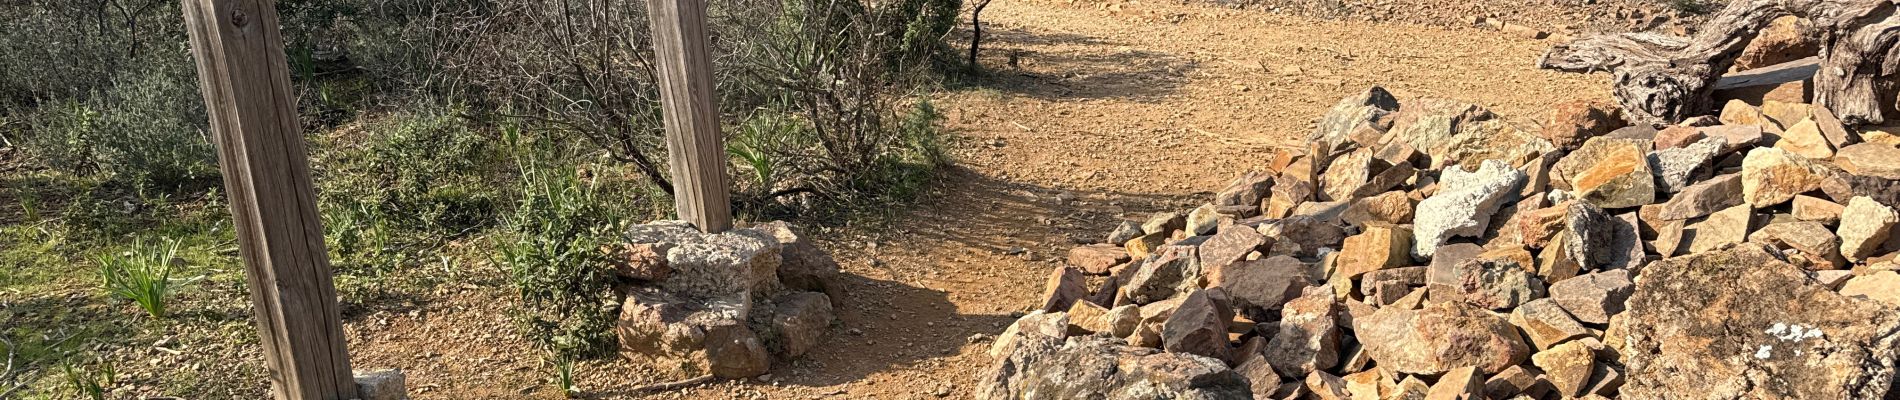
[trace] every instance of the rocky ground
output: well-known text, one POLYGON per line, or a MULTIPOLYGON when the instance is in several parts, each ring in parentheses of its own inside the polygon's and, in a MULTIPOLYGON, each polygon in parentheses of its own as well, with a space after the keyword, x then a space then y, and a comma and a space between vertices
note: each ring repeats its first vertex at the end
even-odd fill
POLYGON ((1378 87, 1339 101, 1320 121, 1304 154, 1281 153, 1262 170, 1243 173, 1197 207, 1124 222, 1093 244, 1076 247, 1047 279, 1039 307, 995 338, 975 394, 981 399, 1055 399, 1093 392, 1114 399, 1177 398, 1371 399, 1742 398, 1883 398, 1890 395, 1900 349, 1900 210, 1900 137, 1892 127, 1846 128, 1826 109, 1801 103, 1730 101, 1720 112, 1669 127, 1626 126, 1615 106, 1588 101, 1560 104, 1535 128, 1503 122, 1482 107, 1441 98, 1402 102, 1378 87))

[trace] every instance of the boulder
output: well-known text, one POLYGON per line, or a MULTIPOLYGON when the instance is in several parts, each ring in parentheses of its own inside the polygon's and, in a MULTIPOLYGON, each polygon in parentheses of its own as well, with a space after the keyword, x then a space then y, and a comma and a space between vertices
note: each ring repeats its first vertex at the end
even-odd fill
POLYGON ((1053 269, 1051 273, 1045 281, 1044 301, 1039 309, 1046 312, 1058 312, 1069 309, 1076 302, 1087 298, 1090 294, 1087 285, 1086 277, 1080 269, 1072 267, 1058 267, 1053 269))
POLYGON ((1020 347, 1037 343, 1058 342, 1068 334, 1070 324, 1066 313, 1047 313, 1040 310, 1033 310, 1015 321, 996 337, 987 353, 994 359, 1006 357, 1017 352, 1020 347))
POLYGON ((1552 300, 1546 298, 1530 301, 1520 306, 1511 312, 1509 321, 1523 331, 1527 339, 1540 351, 1546 350, 1556 345, 1570 340, 1589 336, 1590 332, 1560 306, 1552 300))
POLYGON ((1122 287, 1130 299, 1137 304, 1146 304, 1166 299, 1198 287, 1198 282, 1203 275, 1198 260, 1196 248, 1191 246, 1164 246, 1161 251, 1145 260, 1122 287))
POLYGON ((828 295, 815 292, 791 292, 774 299, 776 305, 771 319, 773 327, 777 334, 767 341, 768 347, 776 354, 787 359, 799 357, 816 348, 833 321, 833 309, 828 295))
POLYGON ((1555 105, 1545 121, 1539 135, 1558 148, 1566 150, 1573 150, 1579 147, 1588 139, 1606 134, 1628 125, 1620 116, 1620 109, 1612 103, 1593 100, 1575 100, 1555 105))
POLYGON ((1308 139, 1321 144, 1327 149, 1335 148, 1347 141, 1354 132, 1369 127, 1377 125, 1377 120, 1400 109, 1400 104, 1391 94, 1382 88, 1375 86, 1363 92, 1342 99, 1321 119, 1314 133, 1308 139))
POLYGON ((1709 163, 1726 148, 1726 141, 1721 137, 1703 139, 1697 142, 1681 147, 1659 150, 1649 154, 1648 159, 1655 177, 1657 190, 1664 193, 1676 193, 1703 177, 1707 177, 1709 163))
POLYGON ((1660 207, 1657 217, 1663 220, 1683 220, 1710 215, 1717 211, 1744 204, 1742 174, 1726 174, 1687 186, 1660 207))
POLYGON ((1273 174, 1261 171, 1250 171, 1232 181, 1215 195, 1213 204, 1217 206, 1232 206, 1259 207, 1270 194, 1275 181, 1273 174))
POLYGON ((1811 119, 1803 119, 1788 127, 1780 136, 1774 147, 1808 158, 1821 159, 1832 157, 1834 153, 1834 147, 1823 134, 1820 127, 1811 119))
MULTIPOLYGON (((1283 376, 1301 376, 1317 371, 1331 368, 1337 364, 1340 344, 1340 326, 1337 319, 1342 307, 1334 298, 1330 290, 1323 287, 1305 289, 1304 294, 1286 303, 1277 331, 1268 342, 1264 350, 1265 357, 1271 366, 1283 376)), ((1226 339, 1223 331, 1222 340, 1226 339)))
POLYGON ((1504 203, 1515 200, 1519 188, 1526 179, 1524 173, 1496 160, 1484 161, 1476 172, 1467 172, 1459 168, 1448 168, 1442 174, 1437 194, 1420 202, 1414 221, 1415 238, 1412 251, 1413 255, 1428 259, 1440 245, 1452 236, 1478 236, 1484 232, 1491 217, 1504 203))
POLYGON ((1231 358, 1232 347, 1228 339, 1228 324, 1232 319, 1232 314, 1225 305, 1217 304, 1205 290, 1197 290, 1188 294, 1165 320, 1161 334, 1163 349, 1169 352, 1192 354, 1222 360, 1231 358))
POLYGON ((1846 172, 1856 175, 1867 176, 1889 179, 1900 179, 1900 148, 1888 145, 1871 143, 1861 143, 1844 147, 1835 156, 1834 163, 1846 172))
POLYGON ((1853 197, 1843 210, 1837 233, 1841 241, 1840 254, 1850 260, 1855 261, 1863 260, 1878 250, 1888 241, 1896 225, 1900 225, 1900 215, 1894 208, 1865 197, 1853 197))
POLYGON ((620 355, 650 365, 668 376, 688 377, 714 373, 741 374, 757 366, 748 346, 757 343, 757 355, 769 357, 764 346, 747 326, 751 305, 742 294, 702 301, 691 301, 656 288, 636 287, 629 289, 614 329, 621 342, 620 355), (710 347, 721 346, 721 357, 715 358, 710 355, 710 347), (714 332, 719 332, 719 338, 711 337, 714 332))
POLYGON ((1580 200, 1592 203, 1604 208, 1621 208, 1641 206, 1655 201, 1656 186, 1648 155, 1653 146, 1652 142, 1638 139, 1622 139, 1599 137, 1588 140, 1577 150, 1560 160, 1554 167, 1560 181, 1569 184, 1568 190, 1580 200))
POLYGON ((1120 246, 1107 244, 1091 245, 1078 246, 1071 249, 1067 257, 1067 263, 1080 269, 1084 272, 1093 275, 1101 275, 1108 274, 1112 268, 1130 262, 1130 254, 1120 246))
POLYGON ((1801 156, 1777 148, 1757 148, 1749 152, 1744 160, 1741 174, 1743 198, 1746 203, 1758 208, 1780 204, 1791 200, 1795 195, 1823 188, 1834 178, 1833 172, 1825 166, 1801 156))
POLYGON ((1875 302, 1846 297, 1816 284, 1798 267, 1782 262, 1762 248, 1739 246, 1730 249, 1665 260, 1647 266, 1629 303, 1624 359, 1627 364, 1627 381, 1621 388, 1621 395, 1634 398, 1666 398, 1692 392, 1705 399, 1782 398, 1878 399, 1886 396, 1892 384, 1900 330, 1900 315, 1875 302))
POLYGON ((1353 318, 1352 324, 1357 337, 1373 360, 1382 366, 1401 373, 1433 375, 1448 372, 1461 367, 1474 367, 1489 375, 1525 361, 1529 351, 1516 329, 1504 319, 1489 312, 1456 302, 1440 302, 1415 310, 1387 307, 1362 317, 1353 318))
POLYGON ((1532 363, 1544 372, 1546 377, 1561 396, 1568 397, 1582 396, 1588 388, 1596 368, 1595 356, 1597 349, 1603 346, 1594 339, 1587 339, 1563 343, 1532 355, 1532 363))
POLYGON ((1410 230, 1404 227, 1385 225, 1367 226, 1360 234, 1347 238, 1336 260, 1336 267, 1339 271, 1335 276, 1341 278, 1355 278, 1364 273, 1390 268, 1396 268, 1410 265, 1411 258, 1409 254, 1413 238, 1410 230))
POLYGON ((1411 222, 1414 217, 1414 204, 1404 191, 1390 191, 1384 193, 1358 199, 1352 202, 1341 214, 1341 219, 1351 225, 1363 227, 1375 224, 1403 224, 1411 222))
POLYGON ((1308 265, 1290 256, 1277 256, 1259 260, 1244 260, 1209 269, 1208 280, 1210 288, 1222 288, 1231 296, 1233 307, 1240 313, 1256 320, 1266 320, 1287 301, 1298 296, 1310 282, 1307 275, 1308 265))
POLYGON ((796 233, 796 227, 783 221, 774 221, 756 226, 752 229, 766 231, 780 243, 781 260, 777 273, 780 280, 786 286, 793 289, 822 292, 835 296, 839 285, 836 281, 839 270, 838 264, 830 254, 817 247, 815 243, 807 237, 796 233))
POLYGON ((1884 304, 1890 308, 1900 308, 1900 274, 1893 271, 1879 271, 1848 279, 1844 282, 1839 291, 1842 295, 1870 299, 1884 304))
POLYGON ((734 296, 743 293, 760 296, 768 296, 784 288, 777 274, 782 261, 779 242, 771 233, 754 229, 739 229, 717 234, 705 234, 684 221, 663 221, 631 226, 625 234, 626 242, 634 245, 649 244, 663 244, 666 249, 666 263, 672 271, 667 278, 658 284, 668 292, 692 298, 712 298, 734 296))
POLYGON ((1633 293, 1634 287, 1628 270, 1610 270, 1581 275, 1551 284, 1548 290, 1550 299, 1565 310, 1570 315, 1583 322, 1595 324, 1604 324, 1609 322, 1611 317, 1624 312, 1627 298, 1633 293))
POLYGON ((973 391, 976 399, 995 400, 1060 400, 1082 398, 1125 400, 1164 398, 1193 399, 1236 399, 1250 397, 1249 383, 1219 360, 1189 354, 1161 352, 1153 349, 1127 346, 1118 339, 1096 336, 1077 336, 1064 339, 1030 341, 1005 355, 981 373, 973 391))

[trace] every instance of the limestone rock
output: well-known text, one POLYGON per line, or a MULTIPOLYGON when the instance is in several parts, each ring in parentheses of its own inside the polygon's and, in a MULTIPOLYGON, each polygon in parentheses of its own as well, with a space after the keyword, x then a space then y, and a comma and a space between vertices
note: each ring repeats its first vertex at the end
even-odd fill
POLYGON ((1487 311, 1471 307, 1459 302, 1434 303, 1418 311, 1387 307, 1363 317, 1353 318, 1354 330, 1371 358, 1384 367, 1401 373, 1429 375, 1443 373, 1462 367, 1474 367, 1485 373, 1493 373, 1523 362, 1530 352, 1515 328, 1502 318, 1487 311))
POLYGON ((1231 312, 1211 299, 1206 290, 1197 290, 1187 295, 1164 322, 1161 336, 1164 350, 1170 352, 1192 354, 1222 360, 1230 358, 1231 347, 1227 335, 1228 322, 1232 320, 1231 312))
POLYGON ((1219 226, 1221 215, 1219 207, 1210 204, 1205 204, 1191 211, 1186 218, 1184 228, 1190 236, 1198 236, 1209 235, 1219 226))
POLYGON ((1226 399, 1249 398, 1249 383, 1219 360, 1188 354, 1162 352, 1123 344, 1117 339, 1094 336, 1079 336, 1063 339, 1031 341, 1000 358, 981 374, 973 390, 976 400, 1061 400, 1090 397, 1121 400, 1164 398, 1191 399, 1226 399))
POLYGON ((1071 249, 1067 258, 1068 265, 1074 266, 1091 275, 1101 275, 1109 273, 1110 269, 1130 261, 1130 256, 1127 251, 1119 246, 1113 245, 1102 244, 1079 246, 1071 249))
POLYGON ((1827 224, 1833 224, 1839 221, 1844 210, 1845 206, 1831 201, 1815 197, 1803 195, 1798 195, 1793 198, 1791 214, 1798 220, 1819 222, 1827 224))
POLYGON ((1713 214, 1703 221, 1688 225, 1684 232, 1687 249, 1693 254, 1717 249, 1725 245, 1744 242, 1747 238, 1754 221, 1754 210, 1746 205, 1739 205, 1713 214))
POLYGON ((1854 277, 1847 280, 1839 290, 1842 295, 1853 297, 1863 297, 1880 302, 1890 307, 1900 307, 1900 274, 1893 271, 1878 271, 1866 275, 1854 277))
POLYGON ((1657 216, 1664 220, 1682 220, 1705 216, 1724 209, 1744 204, 1742 174, 1726 174, 1687 186, 1668 201, 1663 204, 1657 216))
POLYGON ((700 298, 726 297, 746 293, 754 295, 769 295, 781 289, 783 285, 778 277, 781 262, 780 245, 770 233, 749 229, 739 229, 717 234, 703 234, 690 224, 680 221, 663 221, 633 226, 625 234, 627 242, 635 245, 648 244, 668 244, 665 263, 673 270, 659 286, 671 293, 700 298))
POLYGON ((1414 221, 1415 238, 1412 253, 1420 258, 1429 258, 1441 244, 1452 236, 1478 236, 1484 232, 1491 216, 1502 204, 1515 198, 1519 188, 1526 179, 1524 173, 1496 160, 1484 161, 1476 172, 1466 172, 1458 168, 1449 168, 1444 171, 1437 194, 1420 202, 1414 221))
POLYGON ((1844 147, 1835 156, 1834 161, 1836 165, 1851 174, 1889 179, 1900 179, 1900 147, 1871 143, 1861 143, 1844 147))
POLYGON ((1647 157, 1655 177, 1657 190, 1664 193, 1677 193, 1707 174, 1707 166, 1727 145, 1725 139, 1717 137, 1704 139, 1682 147, 1654 151, 1647 157))
POLYGON ((1338 277, 1355 278, 1362 274, 1373 271, 1410 265, 1409 249, 1411 249, 1413 237, 1410 230, 1403 227, 1385 225, 1366 227, 1362 233, 1346 239, 1337 260, 1338 277))
POLYGON ((1603 135, 1627 125, 1619 115, 1621 110, 1614 104, 1591 100, 1575 100, 1554 105, 1539 134, 1559 149, 1574 150, 1583 144, 1587 139, 1603 135))
POLYGON ((1595 350, 1592 346, 1601 347, 1594 339, 1583 340, 1567 342, 1532 355, 1532 363, 1545 372, 1547 378, 1562 396, 1571 397, 1583 395, 1596 369, 1595 350))
POLYGON ((1548 289, 1550 299, 1580 321, 1595 324, 1609 323, 1611 317, 1624 312, 1628 297, 1635 291, 1627 270, 1609 270, 1579 276, 1554 283, 1548 289))
POLYGON ((1242 314, 1257 320, 1264 320, 1288 300, 1298 296, 1309 283, 1306 264, 1290 256, 1277 256, 1259 260, 1244 260, 1211 269, 1208 278, 1210 288, 1223 288, 1232 298, 1234 308, 1242 314))
POLYGON ((1834 176, 1830 169, 1806 158, 1777 148, 1757 148, 1749 152, 1744 160, 1741 174, 1743 197, 1746 203, 1757 208, 1775 205, 1788 201, 1798 194, 1823 188, 1834 176))
MULTIPOLYGON (((1278 330, 1268 342, 1264 351, 1267 360, 1282 376, 1301 376, 1315 371, 1332 368, 1338 361, 1340 335, 1337 317, 1342 308, 1326 288, 1308 288, 1304 294, 1287 303, 1278 330)), ((1225 340, 1224 331, 1221 338, 1225 340)))
POLYGON ((1269 196, 1274 185, 1273 174, 1260 171, 1250 171, 1231 182, 1216 194, 1213 203, 1217 206, 1234 206, 1257 207, 1269 196))
POLYGON ((1552 300, 1547 298, 1530 301, 1512 311, 1509 321, 1524 331, 1528 340, 1540 351, 1546 350, 1560 343, 1570 340, 1589 336, 1590 332, 1552 300))
POLYGON ((1381 87, 1374 86, 1364 92, 1342 99, 1321 119, 1315 131, 1308 140, 1324 144, 1324 148, 1331 149, 1345 142, 1353 132, 1369 125, 1375 125, 1380 118, 1399 110, 1400 104, 1391 94, 1381 87))
POLYGON ((1740 246, 1731 249, 1666 260, 1647 266, 1630 301, 1624 354, 1628 378, 1620 393, 1631 398, 1668 398, 1690 391, 1705 399, 1781 398, 1839 398, 1874 399, 1886 396, 1894 376, 1895 342, 1900 339, 1900 316, 1874 302, 1852 299, 1815 284, 1799 268, 1780 261, 1762 249, 1740 246))
POLYGON ((1592 203, 1604 208, 1621 208, 1641 206, 1655 201, 1655 180, 1647 155, 1654 145, 1649 141, 1599 137, 1587 141, 1576 151, 1563 158, 1554 166, 1562 181, 1568 183, 1570 191, 1580 200, 1592 203))
POLYGON ((1342 220, 1349 224, 1362 227, 1377 223, 1390 224, 1402 224, 1411 222, 1414 217, 1414 204, 1403 191, 1390 191, 1384 193, 1358 199, 1352 202, 1341 215, 1342 220))
POLYGON ((1792 125, 1781 134, 1781 139, 1777 141, 1774 147, 1805 157, 1818 159, 1833 157, 1834 149, 1832 145, 1822 133, 1819 126, 1811 119, 1803 119, 1792 125))
POLYGON ((1854 197, 1848 203, 1842 213, 1840 225, 1837 232, 1841 242, 1840 253, 1849 260, 1858 261, 1868 257, 1886 243, 1893 232, 1896 225, 1900 225, 1900 214, 1893 208, 1866 197, 1854 197))
POLYGON ((1086 278, 1080 269, 1072 267, 1056 267, 1045 281, 1044 301, 1039 309, 1048 312, 1058 312, 1069 309, 1075 302, 1080 301, 1089 296, 1086 278))

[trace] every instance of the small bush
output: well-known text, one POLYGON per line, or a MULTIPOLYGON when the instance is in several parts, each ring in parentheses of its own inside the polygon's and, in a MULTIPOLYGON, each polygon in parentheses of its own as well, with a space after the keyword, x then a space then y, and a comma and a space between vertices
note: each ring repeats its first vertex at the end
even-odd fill
POLYGON ((520 162, 522 192, 515 211, 506 221, 496 245, 500 253, 498 264, 505 266, 522 303, 519 319, 528 337, 560 358, 584 358, 605 354, 615 342, 611 330, 617 304, 609 286, 612 276, 601 247, 609 241, 622 219, 610 206, 612 202, 599 198, 599 189, 582 180, 576 167, 539 156, 553 151, 545 141, 527 144, 511 133, 512 140, 524 154, 520 162))
POLYGON ((83 98, 74 98, 45 105, 31 119, 37 131, 20 144, 29 155, 56 169, 84 174, 102 173, 113 179, 140 186, 173 187, 217 176, 215 157, 205 126, 205 114, 195 81, 185 65, 158 65, 137 69, 131 69, 112 79, 109 86, 83 98))
POLYGON ((171 277, 179 245, 175 240, 165 245, 145 246, 142 240, 134 243, 132 250, 123 253, 101 256, 98 261, 104 289, 112 296, 132 301, 153 318, 165 318, 167 314, 166 305, 174 283, 171 277))

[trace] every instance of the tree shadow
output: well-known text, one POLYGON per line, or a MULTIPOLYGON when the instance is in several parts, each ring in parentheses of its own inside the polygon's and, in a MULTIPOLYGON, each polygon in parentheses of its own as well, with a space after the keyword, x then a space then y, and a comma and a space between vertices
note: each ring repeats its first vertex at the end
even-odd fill
MULTIPOLYGON (((978 60, 980 71, 961 83, 966 88, 982 88, 1047 100, 1123 99, 1147 103, 1160 102, 1163 97, 1177 92, 1188 83, 1187 75, 1199 67, 1197 62, 1166 53, 1126 48, 1127 44, 1079 34, 1058 32, 1034 32, 1018 28, 989 27, 984 30, 978 60)), ((960 39, 964 53, 968 51, 969 31, 963 30, 960 39)))

